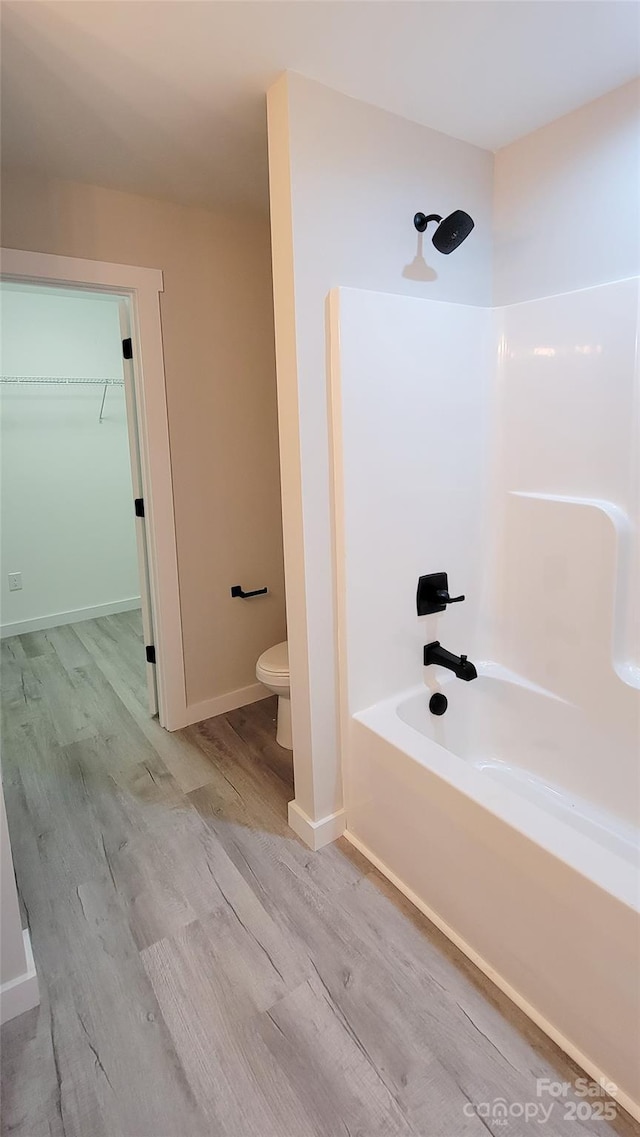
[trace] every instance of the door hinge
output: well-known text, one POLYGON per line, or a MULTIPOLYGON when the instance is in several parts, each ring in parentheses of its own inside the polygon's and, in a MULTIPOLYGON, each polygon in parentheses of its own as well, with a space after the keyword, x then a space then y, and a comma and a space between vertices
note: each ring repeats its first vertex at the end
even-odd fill
POLYGON ((155 646, 151 645, 146 645, 145 650, 147 663, 156 664, 156 655, 155 646))
POLYGON ((122 340, 123 359, 128 360, 133 359, 132 339, 129 337, 122 340))
POLYGON ((136 517, 145 518, 144 498, 135 498, 134 501, 134 509, 136 517))

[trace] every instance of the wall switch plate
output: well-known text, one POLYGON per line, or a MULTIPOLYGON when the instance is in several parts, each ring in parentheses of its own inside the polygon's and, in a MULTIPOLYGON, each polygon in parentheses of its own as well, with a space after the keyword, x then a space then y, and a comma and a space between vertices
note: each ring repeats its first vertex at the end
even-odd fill
POLYGON ((9 591, 15 591, 22 590, 22 576, 21 572, 8 573, 9 587, 9 591))

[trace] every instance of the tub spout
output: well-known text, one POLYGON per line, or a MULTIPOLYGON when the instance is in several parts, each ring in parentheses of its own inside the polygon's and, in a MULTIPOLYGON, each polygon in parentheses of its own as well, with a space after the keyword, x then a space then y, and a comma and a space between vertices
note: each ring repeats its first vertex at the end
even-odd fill
POLYGON ((456 677, 465 681, 470 681, 477 678, 477 671, 475 666, 468 660, 466 655, 457 656, 442 647, 438 640, 424 646, 424 665, 438 664, 452 671, 456 677))
POLYGON ((470 681, 477 678, 477 670, 473 663, 467 660, 466 655, 460 655, 460 663, 455 673, 457 677, 465 681, 470 681))

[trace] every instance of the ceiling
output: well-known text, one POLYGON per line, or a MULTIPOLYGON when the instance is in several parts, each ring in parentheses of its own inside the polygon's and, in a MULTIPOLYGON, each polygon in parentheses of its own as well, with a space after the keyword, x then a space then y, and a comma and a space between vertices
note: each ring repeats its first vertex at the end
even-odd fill
POLYGON ((485 148, 496 149, 633 78, 639 71, 639 6, 626 0, 466 0, 341 0, 123 0, 93 0, 8 2, 2 4, 3 120, 3 164, 185 202, 222 208, 265 209, 267 200, 265 90, 283 70, 292 69, 355 97, 485 148))

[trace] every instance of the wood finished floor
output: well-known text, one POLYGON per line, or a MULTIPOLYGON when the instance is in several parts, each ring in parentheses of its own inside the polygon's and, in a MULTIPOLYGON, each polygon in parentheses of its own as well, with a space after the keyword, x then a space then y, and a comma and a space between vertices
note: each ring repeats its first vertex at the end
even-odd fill
POLYGON ((536 1077, 570 1082, 581 1073, 343 839, 314 855, 287 829, 286 804, 292 794, 291 757, 274 742, 275 700, 269 699, 169 736, 147 716, 139 614, 127 613, 3 641, 4 783, 19 892, 31 933, 42 993, 42 1006, 3 1027, 2 1035, 3 1134, 19 1137, 484 1137, 487 1134, 639 1134, 640 1128, 621 1112, 615 1122, 566 1122, 559 1103, 544 1127, 512 1116, 506 1129, 470 1110, 501 1097, 509 1104, 536 1102, 536 1077))

